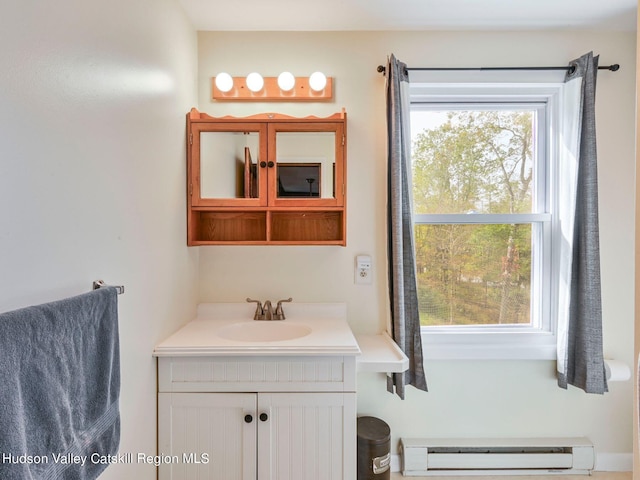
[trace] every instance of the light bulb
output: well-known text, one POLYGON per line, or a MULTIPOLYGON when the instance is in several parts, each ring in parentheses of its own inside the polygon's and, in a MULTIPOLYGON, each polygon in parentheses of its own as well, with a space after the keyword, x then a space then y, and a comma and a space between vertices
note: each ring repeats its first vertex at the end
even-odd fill
POLYGON ((277 82, 280 89, 284 91, 289 91, 293 89, 295 85, 296 80, 293 74, 289 72, 282 72, 278 77, 277 82))
POLYGON ((322 91, 325 87, 327 83, 327 79, 325 75, 321 72, 313 72, 309 78, 309 84, 311 89, 317 92, 322 91))
POLYGON ((233 87, 233 78, 228 73, 222 72, 215 77, 215 84, 218 89, 222 92, 226 93, 230 91, 233 87))
POLYGON ((263 89, 264 83, 264 79, 259 73, 253 72, 246 77, 246 83, 248 88, 253 92, 258 92, 263 89))

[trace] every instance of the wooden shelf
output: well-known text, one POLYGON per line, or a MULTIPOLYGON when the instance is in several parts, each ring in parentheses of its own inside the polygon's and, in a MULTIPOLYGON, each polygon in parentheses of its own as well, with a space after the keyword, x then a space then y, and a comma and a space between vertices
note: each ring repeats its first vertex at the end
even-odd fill
POLYGON ((271 214, 271 240, 276 241, 289 241, 296 242, 315 241, 319 242, 328 241, 340 241, 344 238, 343 231, 343 212, 321 211, 273 211, 271 214))
POLYGON ((191 212, 190 224, 193 231, 191 235, 191 245, 224 244, 275 244, 284 245, 288 244, 309 245, 344 245, 344 211, 304 211, 276 210, 240 211, 236 209, 216 210, 200 208, 191 212))
POLYGON ((215 211, 197 211, 192 213, 193 221, 195 225, 195 241, 202 242, 226 242, 249 241, 266 241, 266 212, 257 212, 247 211, 243 212, 215 211))

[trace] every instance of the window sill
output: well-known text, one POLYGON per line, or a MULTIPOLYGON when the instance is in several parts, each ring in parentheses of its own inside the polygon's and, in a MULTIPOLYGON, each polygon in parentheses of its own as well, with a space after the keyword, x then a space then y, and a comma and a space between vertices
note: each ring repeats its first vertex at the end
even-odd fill
POLYGON ((428 360, 556 360, 556 340, 554 335, 539 332, 531 333, 518 332, 492 333, 455 333, 431 332, 422 330, 423 357, 428 360))

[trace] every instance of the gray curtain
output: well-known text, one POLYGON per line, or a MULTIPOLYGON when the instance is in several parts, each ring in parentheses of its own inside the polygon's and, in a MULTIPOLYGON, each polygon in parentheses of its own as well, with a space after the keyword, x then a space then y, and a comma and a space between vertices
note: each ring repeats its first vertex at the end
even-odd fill
POLYGON ((426 392, 427 386, 423 365, 422 347, 418 306, 412 215, 412 199, 410 150, 411 146, 409 118, 409 81, 405 63, 399 62, 392 54, 389 60, 386 71, 387 83, 388 175, 387 207, 388 211, 388 266, 392 337, 409 359, 409 368, 406 372, 389 374, 387 384, 388 390, 404 399, 406 385, 411 385, 426 392))
POLYGON ((561 184, 561 188, 575 188, 575 192, 570 195, 573 205, 560 205, 565 211, 574 212, 573 231, 564 233, 563 243, 572 247, 567 249, 567 300, 559 316, 558 385, 563 388, 572 385, 582 389, 586 392, 601 394, 607 391, 607 386, 603 354, 601 292, 598 214, 598 192, 595 117, 595 95, 598 58, 589 53, 570 63, 575 69, 568 72, 565 82, 567 90, 574 90, 576 102, 572 109, 576 112, 577 124, 569 130, 575 130, 573 143, 577 146, 573 161, 575 173, 571 174, 572 185, 561 184))

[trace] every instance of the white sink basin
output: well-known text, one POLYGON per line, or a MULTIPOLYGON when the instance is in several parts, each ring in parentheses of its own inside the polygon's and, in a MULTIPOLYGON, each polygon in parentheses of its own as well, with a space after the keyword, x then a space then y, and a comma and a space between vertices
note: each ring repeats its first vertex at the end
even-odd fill
POLYGON ((291 340, 303 337, 309 335, 313 330, 309 327, 304 325, 289 323, 282 321, 252 321, 246 322, 235 323, 221 327, 216 332, 217 336, 229 340, 247 342, 266 342, 291 340))
POLYGON ((228 356, 255 355, 274 356, 315 355, 360 355, 360 348, 346 320, 346 303, 291 303, 286 306, 287 319, 282 321, 252 321, 255 306, 244 303, 208 303, 199 305, 196 318, 189 322, 168 338, 154 348, 154 356, 228 356))

